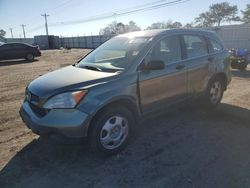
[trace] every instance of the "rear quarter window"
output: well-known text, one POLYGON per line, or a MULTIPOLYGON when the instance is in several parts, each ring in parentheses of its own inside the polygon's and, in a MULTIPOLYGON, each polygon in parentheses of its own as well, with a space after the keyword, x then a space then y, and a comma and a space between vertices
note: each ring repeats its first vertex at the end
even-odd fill
POLYGON ((224 48, 223 47, 218 41, 211 39, 209 39, 210 44, 209 47, 210 45, 209 50, 211 53, 215 53, 223 51, 224 48))

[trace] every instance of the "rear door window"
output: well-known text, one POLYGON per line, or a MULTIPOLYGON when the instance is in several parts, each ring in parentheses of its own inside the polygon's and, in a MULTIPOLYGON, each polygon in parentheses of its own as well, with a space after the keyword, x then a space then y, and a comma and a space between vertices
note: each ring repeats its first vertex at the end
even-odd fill
POLYGON ((193 58, 207 55, 208 53, 207 45, 205 39, 203 37, 191 35, 184 35, 184 42, 185 46, 184 46, 186 53, 187 58, 193 58))

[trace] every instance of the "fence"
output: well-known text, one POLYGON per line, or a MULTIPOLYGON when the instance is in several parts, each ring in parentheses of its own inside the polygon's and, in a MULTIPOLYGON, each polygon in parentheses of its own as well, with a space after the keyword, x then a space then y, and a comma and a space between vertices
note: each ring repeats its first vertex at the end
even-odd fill
POLYGON ((89 48, 91 49, 95 48, 109 39, 113 37, 111 36, 95 35, 97 36, 90 36, 72 37, 61 37, 60 39, 61 47, 78 48, 89 48))
MULTIPOLYGON (((209 28, 208 29, 216 31, 220 37, 221 37, 225 44, 227 48, 243 48, 250 49, 250 25, 244 24, 240 25, 232 25, 224 26, 209 28)), ((95 48, 107 40, 113 37, 113 36, 96 35, 94 36, 90 36, 68 37, 61 37, 58 42, 58 46, 72 48, 89 48, 91 49, 95 48)), ((31 44, 34 44, 35 42, 34 38, 9 38, 4 41, 5 42, 23 42, 31 44)), ((43 43, 44 41, 40 42, 43 43)))
POLYGON ((6 42, 20 42, 30 44, 34 44, 35 42, 34 38, 6 38, 1 41, 6 42))
MULTIPOLYGON (((229 48, 245 48, 250 50, 250 25, 244 24, 240 25, 232 25, 224 26, 209 28, 208 29, 216 31, 219 36, 221 37, 224 42, 226 47, 229 48)), ((74 37, 64 37, 60 38, 61 45, 62 47, 79 48, 95 48, 107 40, 113 37, 114 36, 108 36, 96 35, 98 36, 74 37)))
MULTIPOLYGON (((97 36, 89 36, 69 37, 63 37, 59 38, 59 45, 56 45, 60 47, 75 48, 86 48, 93 49, 95 48, 109 39, 113 37, 114 36, 95 35, 97 36)), ((38 44, 41 48, 42 49, 48 49, 47 47, 43 47, 47 45, 48 47, 48 37, 44 36, 36 36, 33 38, 7 38, 2 41, 5 42, 22 42, 30 44, 38 44)))
POLYGON ((211 28, 209 28, 217 32, 218 35, 220 36, 224 43, 227 48, 242 48, 249 49, 250 51, 250 25, 244 24, 240 25, 233 25, 223 26, 211 28))

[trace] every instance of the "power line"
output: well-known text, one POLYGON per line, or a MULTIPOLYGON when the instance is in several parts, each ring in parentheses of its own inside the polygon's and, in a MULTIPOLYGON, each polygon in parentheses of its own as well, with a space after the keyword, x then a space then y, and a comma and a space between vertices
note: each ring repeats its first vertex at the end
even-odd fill
POLYGON ((64 22, 59 22, 51 24, 50 25, 50 26, 69 25, 88 22, 94 21, 101 20, 114 17, 122 16, 138 12, 146 11, 160 8, 168 6, 170 6, 186 2, 191 0, 176 0, 165 2, 167 0, 161 0, 159 1, 158 1, 141 5, 131 8, 120 10, 110 13, 103 14, 99 15, 84 19, 68 21, 64 22))
MULTIPOLYGON (((165 2, 168 0, 159 0, 157 1, 156 1, 148 3, 142 5, 138 5, 133 7, 128 8, 117 11, 114 11, 117 13, 126 11, 130 11, 132 9, 142 8, 145 7, 152 6, 156 5, 160 3, 165 3, 163 2, 168 3, 172 3, 170 2, 165 2)), ((177 2, 181 1, 182 0, 177 0, 177 2)))
MULTIPOLYGON (((65 1, 55 7, 49 9, 45 12, 53 12, 53 11, 58 9, 59 8, 60 8, 65 5, 71 2, 72 1, 74 0, 68 0, 66 1, 65 1)), ((25 31, 26 33, 30 33, 40 29, 45 26, 43 25, 39 25, 37 26, 25 31)), ((33 23, 38 22, 33 19, 35 18, 30 18, 32 19, 29 19, 27 23, 29 23, 29 25, 33 25, 33 23)))
POLYGON ((48 29, 47 18, 49 15, 45 13, 45 14, 40 15, 43 16, 44 16, 45 20, 45 24, 46 34, 48 37, 48 29))
MULTIPOLYGON (((53 8, 47 10, 46 12, 52 13, 53 12, 57 9, 60 8, 65 5, 71 2, 72 1, 74 0, 69 0, 67 1, 66 1, 53 8)), ((54 15, 54 14, 53 13, 53 15, 54 15)))
POLYGON ((26 31, 26 33, 28 33, 39 30, 39 29, 44 28, 44 25, 41 25, 37 26, 31 29, 26 31))
POLYGON ((22 27, 23 33, 24 38, 26 38, 25 31, 24 27, 27 25, 21 24, 23 25, 19 25, 22 27))
MULTIPOLYGON (((50 8, 44 11, 50 13, 59 8, 67 4, 72 1, 74 0, 68 0, 66 1, 65 1, 58 5, 52 8, 50 8)), ((32 17, 33 18, 30 18, 27 22, 26 20, 26 24, 29 23, 29 25, 32 25, 38 21, 32 17)))
MULTIPOLYGON (((174 0, 170 1, 164 0, 159 0, 153 2, 128 8, 115 11, 98 15, 83 19, 77 20, 68 21, 64 22, 58 22, 50 24, 48 25, 51 26, 71 25, 76 24, 89 22, 96 21, 106 19, 116 17, 132 14, 138 12, 143 12, 151 10, 156 9, 162 8, 168 6, 172 6, 177 4, 184 3, 189 1, 191 0, 174 0)), ((38 26, 33 28, 27 31, 28 32, 32 32, 40 29, 45 26, 41 25, 40 25, 38 26)), ((70 1, 67 1, 63 4, 62 4, 55 8, 57 8, 73 0, 68 0, 70 1)), ((47 24, 47 26, 46 29, 48 26, 47 24)), ((47 28, 46 31, 47 33, 47 28)))

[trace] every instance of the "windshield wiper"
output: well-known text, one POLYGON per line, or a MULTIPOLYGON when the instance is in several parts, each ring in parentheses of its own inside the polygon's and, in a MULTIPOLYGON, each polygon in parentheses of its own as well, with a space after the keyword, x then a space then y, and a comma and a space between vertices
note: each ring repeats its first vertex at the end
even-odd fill
POLYGON ((102 71, 101 67, 100 69, 99 67, 86 65, 87 66, 82 66, 79 68, 84 68, 90 70, 98 71, 102 71))

